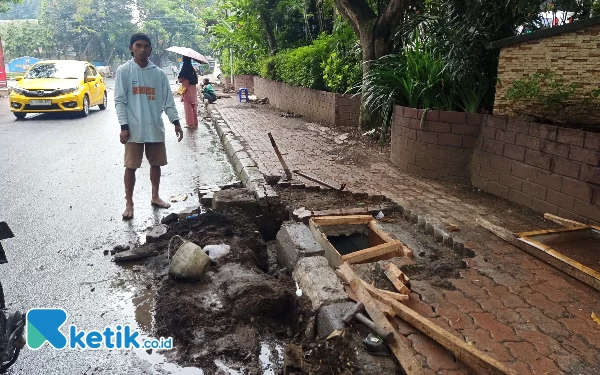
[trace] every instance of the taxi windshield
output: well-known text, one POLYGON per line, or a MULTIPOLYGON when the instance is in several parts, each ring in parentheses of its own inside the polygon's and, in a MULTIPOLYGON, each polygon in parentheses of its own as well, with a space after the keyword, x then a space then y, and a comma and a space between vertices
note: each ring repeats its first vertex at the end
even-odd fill
POLYGON ((27 73, 25 77, 27 79, 47 78, 66 79, 79 79, 83 77, 83 68, 82 66, 80 70, 82 71, 80 75, 74 72, 76 66, 66 65, 62 65, 51 63, 46 63, 42 64, 38 64, 32 67, 27 73))

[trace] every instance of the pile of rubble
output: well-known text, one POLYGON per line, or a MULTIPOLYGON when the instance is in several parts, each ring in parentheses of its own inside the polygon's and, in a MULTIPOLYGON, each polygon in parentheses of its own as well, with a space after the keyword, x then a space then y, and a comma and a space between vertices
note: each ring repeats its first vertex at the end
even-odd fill
POLYGON ((287 112, 283 112, 279 113, 280 118, 281 117, 288 118, 299 118, 303 117, 303 115, 294 113, 289 111, 287 112))

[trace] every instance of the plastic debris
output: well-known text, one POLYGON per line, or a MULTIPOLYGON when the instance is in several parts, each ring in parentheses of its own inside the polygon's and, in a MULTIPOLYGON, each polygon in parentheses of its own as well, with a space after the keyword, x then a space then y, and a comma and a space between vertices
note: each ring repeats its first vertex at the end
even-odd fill
POLYGON ((179 194, 181 195, 173 196, 170 199, 171 202, 178 202, 187 200, 188 196, 187 194, 179 194))
POLYGON ((203 252, 208 252, 208 255, 212 261, 223 257, 227 255, 230 251, 230 246, 225 244, 218 244, 214 245, 208 245, 203 248, 203 252))

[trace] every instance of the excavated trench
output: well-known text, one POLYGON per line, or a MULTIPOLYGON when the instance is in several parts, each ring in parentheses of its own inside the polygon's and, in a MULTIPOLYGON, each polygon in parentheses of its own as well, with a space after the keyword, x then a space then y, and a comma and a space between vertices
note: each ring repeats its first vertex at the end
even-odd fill
MULTIPOLYGON (((366 353, 362 341, 370 331, 356 323, 341 340, 328 340, 316 337, 315 314, 307 297, 296 296, 296 286, 289 273, 277 263, 275 236, 284 221, 290 220, 292 211, 303 206, 311 210, 363 207, 376 201, 345 195, 341 197, 334 192, 312 191, 288 188, 279 190, 282 207, 270 211, 229 209, 221 211, 209 210, 197 216, 171 224, 166 235, 159 242, 143 244, 139 249, 148 251, 154 256, 125 266, 135 268, 139 275, 137 292, 134 298, 136 318, 141 325, 148 327, 154 337, 173 337, 175 350, 160 352, 166 361, 176 362, 188 371, 182 373, 227 374, 282 374, 286 350, 301 345, 304 355, 304 370, 317 374, 342 373, 347 370, 354 374, 370 374, 364 363, 380 361, 389 373, 401 373, 390 357, 375 357, 366 353), (178 281, 168 276, 170 260, 175 249, 168 251, 169 239, 177 235, 200 246, 227 244, 231 251, 212 261, 204 280, 194 283, 178 281)), ((441 247, 391 210, 386 229, 411 246, 415 253, 415 264, 402 268, 413 280, 432 278, 440 287, 452 287, 446 279, 458 276, 458 270, 462 264, 458 256, 449 249, 441 247)), ((372 279, 381 287, 393 288, 381 273, 372 275, 372 279)))

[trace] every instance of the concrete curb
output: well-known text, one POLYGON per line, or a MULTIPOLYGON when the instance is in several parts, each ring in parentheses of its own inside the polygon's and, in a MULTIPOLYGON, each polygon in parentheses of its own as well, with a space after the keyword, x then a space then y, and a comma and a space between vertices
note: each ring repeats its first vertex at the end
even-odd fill
POLYGON ((236 136, 221 115, 217 108, 213 108, 211 114, 211 120, 219 136, 221 142, 232 165, 237 176, 242 182, 244 186, 253 192, 260 206, 266 207, 270 205, 275 205, 279 203, 279 197, 275 191, 266 181, 257 164, 247 152, 245 147, 236 136))
MULTIPOLYGON (((246 151, 245 147, 235 135, 216 107, 211 112, 212 121, 218 133, 222 143, 238 177, 247 188, 253 191, 260 205, 265 206, 279 203, 279 198, 272 186, 268 185, 257 164, 246 151)), ((382 198, 383 202, 392 202, 398 206, 398 211, 407 220, 417 225, 420 230, 433 237, 436 242, 443 244, 450 248, 461 257, 474 257, 477 244, 467 242, 458 235, 449 231, 442 221, 428 214, 412 209, 402 199, 391 199, 381 195, 369 197, 382 198), (471 243, 474 248, 470 248, 471 243)), ((351 193, 357 197, 368 198, 368 194, 356 191, 351 193)), ((286 188, 303 189, 310 190, 305 185, 291 185, 286 188)), ((320 190, 332 190, 327 188, 320 187, 320 190)))

